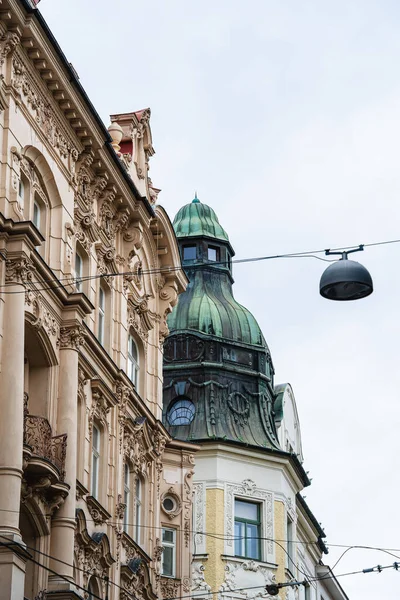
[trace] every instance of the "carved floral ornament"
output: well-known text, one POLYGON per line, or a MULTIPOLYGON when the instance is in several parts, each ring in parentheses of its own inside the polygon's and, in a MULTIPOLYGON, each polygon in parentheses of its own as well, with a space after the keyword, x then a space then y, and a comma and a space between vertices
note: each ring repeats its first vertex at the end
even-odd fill
POLYGON ((32 313, 35 319, 31 321, 31 326, 35 329, 39 331, 42 329, 50 336, 59 336, 59 327, 56 319, 50 311, 46 308, 45 303, 41 295, 36 293, 31 290, 25 290, 25 305, 32 308, 32 313))
POLYGON ((6 265, 5 282, 9 284, 13 283, 17 284, 21 284, 29 282, 34 279, 35 269, 31 261, 24 256, 20 257, 6 260, 6 265))
POLYGON ((74 325, 70 326, 65 326, 60 328, 60 336, 56 343, 60 349, 71 349, 79 351, 81 347, 85 342, 86 333, 81 325, 74 325))
POLYGON ((0 67, 4 64, 6 58, 11 51, 16 47, 20 40, 20 36, 15 32, 6 30, 1 32, 0 37, 0 67))
POLYGON ((78 509, 76 523, 77 521, 74 548, 78 567, 83 571, 83 587, 87 587, 90 576, 94 575, 102 582, 103 590, 103 595, 105 592, 105 576, 109 574, 109 569, 115 561, 110 552, 110 543, 107 535, 103 533, 97 533, 92 536, 88 533, 85 516, 83 510, 78 509))

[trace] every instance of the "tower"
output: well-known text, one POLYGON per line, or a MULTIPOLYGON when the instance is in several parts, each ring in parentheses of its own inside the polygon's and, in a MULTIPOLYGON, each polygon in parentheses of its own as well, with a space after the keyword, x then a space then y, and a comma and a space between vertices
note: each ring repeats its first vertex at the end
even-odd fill
MULTIPOLYGON (((164 368, 163 423, 174 438, 199 444, 201 449, 196 456, 194 526, 193 594, 197 597, 211 597, 209 592, 218 592, 228 598, 268 597, 264 586, 273 582, 287 583, 297 577, 300 564, 311 576, 324 548, 322 540, 324 534, 299 492, 310 483, 302 465, 300 429, 293 392, 289 384, 274 386, 274 370, 268 345, 254 316, 234 298, 232 268, 233 248, 213 209, 196 198, 180 209, 173 222, 179 244, 182 263, 190 283, 169 318, 170 334, 165 343, 164 368), (297 552, 296 542, 303 537, 315 545, 317 551, 313 556, 297 552)), ((284 598, 295 598, 295 589, 287 586, 284 598)))

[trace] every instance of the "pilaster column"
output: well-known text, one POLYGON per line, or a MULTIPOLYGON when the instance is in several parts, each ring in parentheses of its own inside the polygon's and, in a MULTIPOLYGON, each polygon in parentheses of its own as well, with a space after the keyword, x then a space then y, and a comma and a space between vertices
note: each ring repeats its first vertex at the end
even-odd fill
MULTIPOLYGON (((24 314, 25 288, 23 284, 29 271, 30 263, 24 256, 6 262, 6 270, 5 281, 8 285, 5 289, 3 309, 3 333, 1 359, 0 384, 1 411, 0 422, 0 541, 6 543, 21 542, 19 527, 19 512, 21 489, 23 445, 24 403, 24 314)), ((3 546, 0 553, 0 595, 5 598, 23 598, 25 565, 14 553, 11 548, 7 549, 3 546)))
MULTIPOLYGON (((57 433, 67 433, 67 443, 65 467, 66 474, 65 481, 70 487, 69 494, 53 519, 51 535, 51 554, 54 558, 49 566, 58 573, 73 582, 74 537, 75 527, 77 444, 77 427, 78 367, 79 350, 84 341, 84 332, 81 325, 74 323, 67 326, 61 327, 59 343, 60 351, 59 384, 57 419, 57 433), (68 564, 64 564, 56 559, 68 564)), ((69 588, 64 579, 52 576, 49 582, 51 590, 69 588)))

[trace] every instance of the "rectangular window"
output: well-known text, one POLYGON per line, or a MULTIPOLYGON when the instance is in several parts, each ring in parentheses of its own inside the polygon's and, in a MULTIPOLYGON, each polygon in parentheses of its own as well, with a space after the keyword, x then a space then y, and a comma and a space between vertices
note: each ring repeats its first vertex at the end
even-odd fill
POLYGON ((208 260, 211 261, 217 262, 219 259, 219 248, 211 246, 208 246, 208 260))
POLYGON ((33 222, 37 229, 40 230, 40 219, 41 213, 39 204, 35 201, 34 200, 33 207, 33 222))
POLYGON ((83 287, 81 279, 83 275, 83 260, 79 253, 77 252, 76 251, 75 258, 75 273, 76 285, 76 289, 78 292, 82 292, 83 287))
POLYGON ((131 475, 129 465, 125 463, 124 480, 124 501, 125 507, 123 528, 125 532, 128 532, 130 521, 130 483, 131 475))
POLYGON ((260 510, 260 504, 235 499, 235 555, 252 559, 261 560, 261 546, 260 541, 261 533, 260 510))
POLYGON ((136 479, 135 502, 135 541, 140 545, 141 533, 141 524, 142 502, 142 485, 140 479, 136 479))
POLYGON ((287 521, 287 565, 288 569, 292 572, 294 572, 295 568, 294 546, 294 542, 293 538, 294 532, 293 522, 288 516, 287 521))
POLYGON ((101 344, 105 343, 104 342, 105 320, 105 307, 106 295, 104 290, 100 285, 99 292, 99 296, 98 319, 98 339, 101 344))
POLYGON ((138 352, 136 344, 132 335, 129 335, 128 342, 128 359, 127 363, 128 371, 127 373, 130 380, 131 380, 135 387, 137 387, 139 366, 139 359, 138 352))
POLYGON ((162 530, 162 544, 163 548, 162 559, 162 575, 168 577, 175 577, 176 569, 176 529, 164 528, 162 530))
POLYGON ((183 249, 183 260, 193 260, 197 258, 196 246, 184 246, 183 249))
POLYGON ((93 425, 92 440, 92 467, 91 488, 91 492, 93 497, 97 499, 98 497, 99 472, 100 458, 100 431, 96 425, 93 425))

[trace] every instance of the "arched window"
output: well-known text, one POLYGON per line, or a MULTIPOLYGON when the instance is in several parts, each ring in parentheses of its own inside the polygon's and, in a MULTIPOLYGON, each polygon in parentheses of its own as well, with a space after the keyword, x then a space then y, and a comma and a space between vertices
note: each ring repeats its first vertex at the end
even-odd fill
POLYGON ((124 502, 125 506, 124 519, 123 527, 125 532, 128 533, 129 532, 129 528, 131 524, 131 472, 129 464, 125 462, 124 473, 124 502))
POLYGON ((139 363, 139 359, 138 350, 134 339, 132 335, 129 335, 128 342, 128 362, 127 360, 128 366, 127 373, 130 380, 131 380, 135 387, 137 387, 138 383, 139 363))
POLYGON ((183 425, 189 425, 193 421, 195 414, 195 406, 192 401, 185 397, 181 397, 174 401, 168 410, 167 417, 169 424, 174 426, 183 425))
POLYGON ((99 493, 99 486, 100 464, 101 440, 101 433, 99 428, 94 423, 92 433, 92 463, 91 467, 92 471, 91 476, 91 493, 94 498, 98 499, 99 493))
POLYGON ((100 588, 94 576, 92 576, 89 581, 88 586, 88 591, 89 593, 88 600, 99 600, 97 599, 102 597, 101 596, 100 588))
POLYGON ((139 478, 136 480, 135 495, 135 517, 134 538, 137 543, 140 544, 141 536, 142 514, 142 498, 143 486, 141 481, 139 478))

